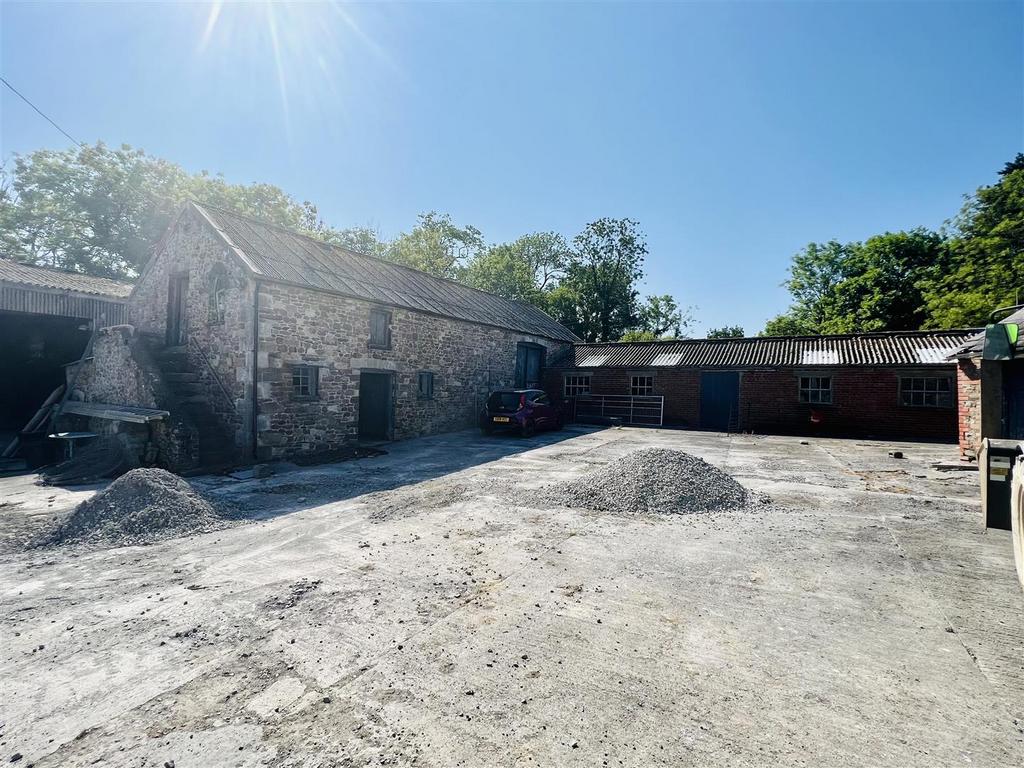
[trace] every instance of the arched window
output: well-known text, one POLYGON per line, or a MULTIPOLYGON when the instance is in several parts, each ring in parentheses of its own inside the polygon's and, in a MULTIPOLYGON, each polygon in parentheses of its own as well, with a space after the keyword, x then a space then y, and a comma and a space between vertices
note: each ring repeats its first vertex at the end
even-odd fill
POLYGON ((209 277, 209 301, 208 324, 221 324, 225 322, 227 293, 229 286, 229 281, 225 269, 220 265, 216 265, 211 270, 209 277))

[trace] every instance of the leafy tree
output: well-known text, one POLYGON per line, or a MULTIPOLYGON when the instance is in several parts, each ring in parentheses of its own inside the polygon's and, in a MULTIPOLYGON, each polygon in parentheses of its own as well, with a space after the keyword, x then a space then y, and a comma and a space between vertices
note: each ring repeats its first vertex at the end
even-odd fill
POLYGON ((735 326, 725 326, 717 328, 711 328, 707 333, 707 339, 743 338, 745 334, 743 327, 737 325, 735 326))
POLYGON ((628 219, 602 218, 587 225, 585 229, 573 239, 573 249, 566 265, 565 275, 550 304, 555 317, 586 341, 606 341, 618 339, 627 331, 637 326, 637 281, 643 276, 642 265, 648 249, 636 221, 628 219))
POLYGON ((651 331, 638 329, 634 329, 625 332, 619 340, 623 342, 642 342, 659 340, 651 331))
POLYGON ((919 285, 923 274, 940 256, 944 248, 943 239, 939 234, 920 228, 908 232, 888 233, 870 238, 865 242, 811 244, 794 257, 786 284, 795 301, 787 312, 771 321, 764 331, 768 335, 836 334, 888 330, 918 329, 925 320, 924 302, 919 285))
POLYGON ((182 203, 187 199, 236 210, 268 221, 322 236, 326 231, 312 203, 299 203, 275 186, 267 184, 234 185, 207 173, 189 174, 179 166, 126 145, 115 149, 100 143, 62 151, 44 150, 14 157, 12 169, 6 169, 0 188, 0 245, 7 256, 20 261, 114 277, 131 277, 139 272, 182 203))
POLYGON ((636 331, 649 334, 653 339, 668 338, 678 338, 683 336, 684 330, 690 327, 693 321, 691 308, 680 308, 675 299, 669 294, 648 296, 643 305, 639 307, 638 314, 639 323, 636 331))
POLYGON ((326 230, 323 235, 325 240, 353 251, 372 256, 383 257, 386 253, 388 246, 381 238, 377 230, 367 227, 353 227, 337 230, 326 230))
POLYGON ((466 266, 485 246, 481 232, 471 225, 460 227, 453 223, 449 214, 431 212, 419 215, 419 223, 408 233, 403 233, 386 248, 385 257, 393 261, 439 276, 454 279, 460 278, 466 266))
POLYGON ((1000 171, 997 183, 979 189, 965 204, 959 215, 953 222, 949 243, 923 278, 921 288, 927 311, 925 327, 936 328, 981 326, 988 322, 989 313, 997 307, 1015 304, 1020 296, 1024 296, 1024 154, 1019 154, 1000 171))
POLYGON ((764 330, 758 335, 763 336, 790 336, 813 335, 818 331, 808 325, 805 319, 790 310, 767 321, 764 330))
POLYGON ((523 236, 511 243, 496 245, 480 253, 468 263, 461 277, 467 284, 513 299, 532 303, 543 308, 547 303, 546 294, 553 290, 564 273, 566 263, 569 257, 569 249, 563 237, 555 233, 537 233, 523 236))

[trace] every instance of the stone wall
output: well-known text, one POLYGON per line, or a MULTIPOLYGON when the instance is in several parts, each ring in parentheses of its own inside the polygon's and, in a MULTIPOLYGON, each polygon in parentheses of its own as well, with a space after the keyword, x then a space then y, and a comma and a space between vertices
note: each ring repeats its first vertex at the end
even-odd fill
POLYGON ((471 427, 490 390, 514 385, 517 342, 531 342, 545 346, 550 357, 564 353, 565 344, 500 329, 399 309, 378 306, 367 302, 275 283, 259 284, 258 427, 261 458, 328 450, 351 442, 358 437, 360 371, 386 371, 392 373, 393 440, 471 427), (297 364, 313 365, 319 370, 319 397, 304 400, 292 394, 291 367, 297 364), (391 310, 391 349, 370 348, 370 311, 375 307, 391 310), (422 399, 418 394, 418 372, 434 373, 434 398, 422 399))
POLYGON ((99 329, 94 341, 91 358, 86 361, 80 373, 75 377, 76 364, 66 367, 66 379, 69 386, 73 383, 70 400, 171 410, 171 415, 162 420, 142 424, 70 415, 62 418, 85 421, 83 426, 89 431, 102 435, 116 435, 124 447, 130 462, 134 465, 158 465, 178 472, 196 467, 198 445, 197 430, 178 410, 170 408, 166 387, 157 368, 130 325, 99 329))
POLYGON ((194 342, 187 346, 190 367, 201 376, 210 406, 233 439, 241 454, 251 451, 251 416, 253 331, 252 324, 255 283, 199 213, 189 207, 183 211, 176 225, 171 228, 141 277, 129 301, 130 316, 140 333, 148 334, 163 344, 166 337, 169 282, 173 275, 188 274, 187 311, 187 334, 194 342), (211 292, 217 275, 222 277, 225 288, 223 296, 224 318, 211 312, 211 292), (229 392, 226 398, 220 384, 229 392))

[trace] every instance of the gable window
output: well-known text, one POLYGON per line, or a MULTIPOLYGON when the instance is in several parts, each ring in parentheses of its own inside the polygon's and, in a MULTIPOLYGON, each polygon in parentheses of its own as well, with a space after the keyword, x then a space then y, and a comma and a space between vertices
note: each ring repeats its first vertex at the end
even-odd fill
POLYGON ((652 395, 654 387, 653 382, 653 375, 631 375, 630 380, 630 394, 634 396, 639 396, 652 395))
POLYGON ((564 380, 564 395, 570 397, 590 394, 591 388, 591 375, 589 374, 566 374, 564 380))
POLYGON ((291 369, 292 396, 296 398, 313 399, 318 398, 319 368, 315 366, 303 365, 293 365, 291 369))
POLYGON ((381 349, 391 349, 391 324, 392 314, 390 311, 379 309, 371 309, 369 323, 370 328, 369 343, 369 347, 381 349))
POLYGON ((900 377, 900 402, 902 406, 951 408, 953 404, 952 384, 950 377, 900 377))
POLYGON ((211 272, 209 292, 208 319, 208 324, 224 324, 226 315, 226 300, 228 288, 228 278, 224 271, 215 267, 211 272))
POLYGON ((418 398, 426 400, 433 399, 434 385, 434 376, 433 372, 422 371, 418 373, 418 398))
POLYGON ((832 393, 832 381, 830 376, 801 376, 799 379, 799 401, 803 403, 820 404, 830 404, 833 402, 832 393))

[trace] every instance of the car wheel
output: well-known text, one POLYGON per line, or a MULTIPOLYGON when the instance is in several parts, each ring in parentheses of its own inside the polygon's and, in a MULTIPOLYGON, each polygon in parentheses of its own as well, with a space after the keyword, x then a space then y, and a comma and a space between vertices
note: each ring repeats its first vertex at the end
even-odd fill
POLYGON ((521 436, 527 438, 533 436, 535 430, 535 426, 533 420, 528 420, 523 423, 521 430, 521 436))

